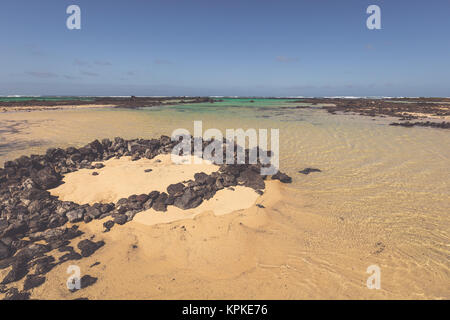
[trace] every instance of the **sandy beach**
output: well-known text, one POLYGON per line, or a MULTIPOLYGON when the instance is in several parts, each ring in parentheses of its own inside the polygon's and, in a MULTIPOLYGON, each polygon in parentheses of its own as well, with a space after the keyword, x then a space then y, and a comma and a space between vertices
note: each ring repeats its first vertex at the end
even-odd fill
MULTIPOLYGON (((157 109, 133 110, 104 108, 5 113, 0 121, 5 124, 0 157, 5 163, 22 155, 45 154, 48 148, 60 147, 70 151, 73 146, 83 151, 85 143, 97 138, 122 134, 128 138, 144 137, 152 139, 180 127, 188 127, 201 116, 205 127, 281 127, 281 169, 292 177, 292 184, 285 184, 267 178, 262 194, 242 185, 222 188, 193 208, 183 209, 170 204, 160 210, 142 208, 130 215, 134 218, 124 224, 115 223, 108 231, 104 225, 125 215, 115 213, 90 220, 88 213, 99 204, 118 203, 132 195, 147 194, 151 191, 165 192, 170 185, 194 180, 196 174, 214 175, 220 167, 205 161, 201 165, 173 164, 167 154, 156 154, 148 159, 143 156, 132 162, 129 155, 99 160, 92 159, 83 164, 77 160, 77 170, 62 174, 60 185, 47 188, 60 201, 72 201, 87 208, 84 215, 88 223, 70 214, 74 221, 60 226, 68 236, 38 240, 26 247, 49 244, 57 247, 44 253, 44 257, 52 257, 54 266, 42 276, 46 280, 29 290, 29 276, 36 272, 35 266, 30 267, 28 274, 0 287, 0 298, 8 297, 11 287, 36 299, 322 299, 449 299, 447 282, 450 272, 448 261, 448 185, 444 177, 448 171, 448 136, 445 130, 430 128, 398 128, 389 126, 391 119, 379 117, 376 121, 360 115, 331 115, 319 109, 282 108, 286 105, 296 107, 287 101, 261 99, 258 110, 238 106, 251 102, 231 100, 213 104, 181 105, 157 109), (79 266, 82 276, 89 276, 89 285, 75 293, 67 290, 67 268, 72 265, 79 266), (369 290, 366 285, 367 267, 378 264, 382 271, 382 290, 369 290), (80 255, 85 250, 84 240, 90 241, 92 254, 80 255), (68 229, 75 225, 82 234, 72 237, 68 229), (320 168, 307 175, 303 173, 305 168, 320 168), (210 108, 216 113, 204 112, 210 108), (407 132, 415 134, 412 140, 407 132), (219 123, 216 114, 222 115, 219 123)), ((4 265, 7 259, 0 262, 0 280, 8 277, 13 267, 4 265)), ((21 199, 26 196, 21 190, 17 195, 21 199)), ((5 193, 3 203, 12 197, 5 193)), ((30 211, 34 207, 25 200, 30 211)), ((35 241, 29 235, 23 239, 35 241)))
MULTIPOLYGON (((89 257, 60 264, 48 273, 44 284, 32 290, 31 299, 75 299, 79 298, 100 299, 303 299, 318 298, 333 299, 360 298, 369 299, 426 298, 415 293, 412 287, 393 281, 400 276, 408 282, 426 282, 428 277, 395 258, 399 265, 392 269, 392 255, 396 255, 388 243, 376 243, 373 233, 364 232, 355 223, 321 216, 299 208, 298 192, 276 181, 268 182, 264 195, 258 196, 253 189, 238 187, 233 191, 224 190, 192 211, 169 207, 167 212, 157 212, 152 209, 138 213, 132 222, 104 233, 103 224, 107 218, 79 225, 84 234, 70 243, 74 247, 82 240, 104 241, 105 245, 89 257), (370 292, 364 286, 366 264, 376 263, 385 267, 383 290, 370 292), (82 276, 87 275, 97 279, 94 284, 74 293, 67 289, 68 268, 72 265, 79 266, 82 276)), ((83 170, 66 176, 65 183, 51 192, 63 199, 94 202, 111 201, 124 195, 123 177, 114 173, 120 168, 131 176, 142 172, 143 168, 160 170, 170 177, 178 176, 179 180, 192 178, 193 173, 211 169, 209 165, 182 165, 184 173, 168 162, 117 160, 108 160, 98 176, 89 176, 103 180, 97 184, 85 178, 83 185, 77 182, 88 174, 83 170), (103 190, 97 189, 101 183, 103 190), (88 192, 92 198, 85 197, 88 192)), ((446 285, 428 288, 427 297, 438 299, 448 299, 446 285)), ((167 184, 166 180, 154 178, 148 185, 167 184)), ((64 254, 55 250, 47 254, 59 258, 64 254)), ((22 280, 15 285, 24 285, 22 280)))

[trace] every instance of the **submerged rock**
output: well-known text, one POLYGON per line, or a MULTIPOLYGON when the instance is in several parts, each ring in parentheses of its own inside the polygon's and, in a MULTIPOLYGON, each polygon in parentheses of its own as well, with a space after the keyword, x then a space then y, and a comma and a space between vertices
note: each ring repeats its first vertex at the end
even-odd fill
POLYGON ((319 169, 313 168, 307 168, 298 172, 306 175, 307 175, 311 173, 318 172, 323 172, 319 169))
POLYGON ((279 172, 272 176, 272 180, 278 180, 283 183, 291 183, 293 179, 286 174, 285 174, 280 171, 277 171, 279 172))

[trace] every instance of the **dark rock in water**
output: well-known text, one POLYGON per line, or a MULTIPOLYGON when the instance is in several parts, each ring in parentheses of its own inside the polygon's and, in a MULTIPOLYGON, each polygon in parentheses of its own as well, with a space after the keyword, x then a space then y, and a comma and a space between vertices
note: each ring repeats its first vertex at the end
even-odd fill
POLYGON ((189 209, 194 208, 198 206, 202 203, 203 199, 202 199, 201 195, 197 194, 191 189, 187 189, 181 197, 176 198, 174 202, 174 206, 175 206, 182 209, 189 209))
POLYGON ((97 176, 100 174, 97 172, 93 172, 92 174, 93 176, 97 176))
POLYGON ((121 225, 125 224, 126 223, 128 218, 127 217, 125 214, 123 214, 116 216, 114 219, 114 223, 121 225))
POLYGON ((307 175, 311 173, 318 172, 323 172, 319 169, 313 168, 307 168, 298 172, 306 175, 307 175))
POLYGON ((279 171, 274 175, 272 176, 272 180, 278 180, 283 183, 290 183, 292 182, 292 178, 285 174, 280 171, 279 171))
POLYGON ((77 246, 81 251, 81 255, 84 257, 88 257, 91 255, 101 247, 105 244, 103 241, 94 242, 90 240, 86 239, 81 241, 80 241, 77 246))
POLYGON ((165 193, 160 193, 159 195, 154 201, 152 205, 152 208, 157 211, 161 211, 163 212, 167 211, 167 206, 166 201, 168 197, 169 196, 165 193))
POLYGON ((425 121, 427 122, 414 122, 414 123, 407 121, 408 122, 398 123, 392 123, 389 125, 394 126, 400 126, 410 128, 415 126, 428 127, 446 129, 450 129, 450 122, 445 122, 445 121, 441 123, 437 122, 425 121))
POLYGON ((23 287, 25 291, 35 288, 41 285, 45 282, 45 277, 37 275, 28 275, 25 279, 24 283, 24 287, 23 287))
POLYGON ((184 191, 184 184, 180 183, 176 183, 178 184, 172 184, 167 187, 167 191, 170 196, 177 197, 182 195, 184 191))
POLYGON ((4 300, 29 300, 30 294, 31 293, 25 292, 21 292, 16 288, 10 288, 6 293, 4 300))

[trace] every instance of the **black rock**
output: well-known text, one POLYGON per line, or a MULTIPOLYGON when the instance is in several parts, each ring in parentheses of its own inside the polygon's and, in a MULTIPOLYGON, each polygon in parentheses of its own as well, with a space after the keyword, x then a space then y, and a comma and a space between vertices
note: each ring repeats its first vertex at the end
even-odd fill
POLYGON ((89 216, 93 219, 98 219, 101 215, 102 214, 101 209, 100 209, 96 207, 91 206, 86 209, 86 211, 85 215, 89 216))
POLYGON ((265 187, 265 183, 263 178, 259 173, 254 170, 250 168, 249 168, 242 172, 241 172, 237 180, 238 183, 256 190, 259 189, 264 189, 265 187))
POLYGON ((3 232, 0 236, 1 236, 1 238, 5 237, 16 236, 23 234, 27 232, 29 228, 27 224, 23 221, 18 221, 9 225, 3 232))
POLYGON ((182 195, 184 191, 184 184, 180 183, 176 183, 178 184, 172 184, 167 187, 167 191, 170 196, 177 197, 182 195))
POLYGON ((136 201, 142 204, 146 202, 149 198, 150 197, 146 194, 143 194, 136 196, 136 201))
POLYGON ((12 265, 12 268, 2 281, 1 284, 8 284, 17 281, 21 279, 29 272, 27 264, 25 260, 23 259, 16 259, 12 265))
POLYGON ((196 193, 191 189, 187 189, 181 197, 176 198, 173 205, 184 210, 194 208, 200 205, 203 201, 202 196, 196 193))
POLYGON ((323 172, 319 169, 313 168, 307 168, 298 172, 306 175, 307 175, 314 172, 323 172))
POLYGON ((283 183, 290 183, 292 182, 292 178, 285 174, 280 171, 279 171, 274 175, 272 176, 272 180, 278 180, 282 182, 283 183))
POLYGON ((146 173, 148 173, 154 171, 151 169, 147 169, 143 171, 146 173))
POLYGON ((100 163, 98 163, 93 166, 97 169, 100 169, 104 167, 104 164, 100 163))
POLYGON ((133 154, 131 157, 131 161, 136 161, 140 159, 140 156, 137 154, 133 154))
POLYGON ((160 193, 161 192, 155 191, 153 191, 149 193, 149 198, 155 200, 159 197, 160 193))
POLYGON ((103 241, 94 242, 90 240, 86 239, 81 241, 80 241, 77 246, 81 251, 81 255, 84 257, 88 257, 90 256, 97 250, 105 244, 103 241))
POLYGON ((195 173, 194 178, 196 183, 199 184, 206 184, 207 180, 209 176, 206 173, 202 172, 200 173, 195 173))
POLYGON ((93 172, 92 174, 93 176, 97 176, 100 174, 97 172, 93 172))
POLYGON ((108 213, 108 212, 112 211, 115 207, 116 206, 112 203, 108 203, 110 204, 101 204, 99 207, 102 214, 108 213))
POLYGON ((70 252, 64 255, 59 258, 59 263, 63 263, 67 261, 74 260, 78 260, 82 259, 82 255, 74 251, 70 251, 70 252))
POLYGON ((26 291, 37 287, 41 285, 45 282, 46 278, 42 276, 36 275, 29 275, 25 278, 23 290, 24 289, 26 291))
POLYGON ((48 189, 56 187, 60 184, 62 177, 52 169, 49 167, 45 167, 45 168, 40 170, 32 175, 33 180, 40 188, 45 190, 48 189))
POLYGON ((21 292, 16 288, 9 288, 7 292, 5 297, 4 300, 29 300, 30 294, 31 293, 25 292, 21 292))
POLYGON ((66 215, 67 219, 68 217, 69 222, 74 223, 78 222, 83 220, 85 209, 81 208, 67 212, 66 215))
POLYGON ((50 195, 51 194, 47 191, 35 188, 30 188, 22 193, 23 198, 31 200, 40 200, 48 198, 50 195))
POLYGON ((106 230, 107 231, 109 231, 114 225, 116 223, 112 220, 110 220, 104 223, 103 224, 103 225, 106 230))
POLYGON ((44 256, 44 257, 37 259, 33 262, 33 265, 35 265, 35 274, 39 275, 40 274, 45 274, 49 272, 56 264, 52 263, 55 261, 55 258, 51 256, 44 256))
POLYGON ((126 223, 128 218, 127 217, 125 214, 120 214, 122 215, 117 215, 114 219, 114 223, 121 225, 125 224, 126 223))
POLYGON ((147 210, 151 208, 154 200, 152 199, 147 200, 142 206, 143 210, 147 210))
POLYGON ((166 201, 168 197, 169 196, 165 193, 160 193, 159 195, 154 201, 152 205, 152 208, 157 211, 161 211, 163 212, 167 211, 167 206, 166 201))
POLYGON ((0 260, 3 259, 8 258, 11 254, 9 247, 10 246, 6 246, 0 239, 0 260))

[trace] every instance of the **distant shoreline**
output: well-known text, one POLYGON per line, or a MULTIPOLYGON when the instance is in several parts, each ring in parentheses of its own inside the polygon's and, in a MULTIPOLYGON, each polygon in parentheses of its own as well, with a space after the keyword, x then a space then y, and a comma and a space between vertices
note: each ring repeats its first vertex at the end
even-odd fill
POLYGON ((126 108, 133 109, 169 105, 195 103, 207 103, 224 102, 224 99, 246 99, 258 106, 256 99, 274 99, 287 100, 292 103, 299 103, 304 104, 295 107, 280 106, 280 108, 321 108, 333 115, 350 113, 365 116, 386 118, 391 117, 403 122, 392 123, 392 125, 407 127, 421 126, 445 129, 450 129, 450 98, 441 98, 437 97, 429 98, 352 98, 267 98, 245 97, 233 98, 225 97, 221 98, 203 97, 138 97, 133 96, 129 97, 35 97, 29 100, 25 97, 5 98, 0 98, 0 112, 25 112, 51 110, 91 108, 126 108), (411 120, 418 120, 412 124, 411 120))
POLYGON ((23 98, 3 98, 6 99, 14 99, 11 101, 3 101, 0 98, 0 109, 2 112, 27 111, 57 110, 62 109, 91 108, 109 107, 116 108, 138 108, 187 103, 194 103, 213 102, 214 100, 210 98, 206 98, 196 97, 192 98, 172 97, 151 97, 145 98, 131 96, 133 97, 117 97, 113 98, 107 97, 95 97, 89 98, 83 97, 67 99, 47 98, 38 98, 27 100, 23 100, 23 98))

